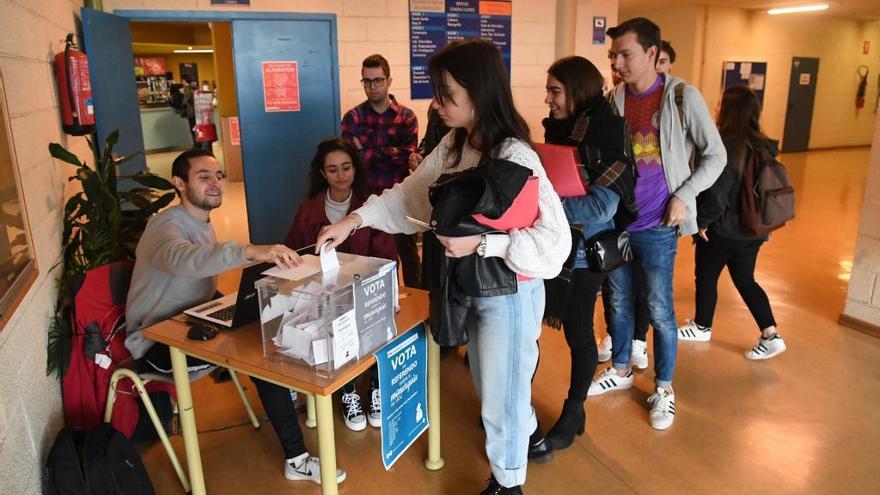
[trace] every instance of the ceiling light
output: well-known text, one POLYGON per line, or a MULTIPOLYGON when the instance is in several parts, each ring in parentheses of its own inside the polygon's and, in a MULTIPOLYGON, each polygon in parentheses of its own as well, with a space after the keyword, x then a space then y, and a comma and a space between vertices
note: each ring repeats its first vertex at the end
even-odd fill
POLYGON ((769 9, 767 14, 774 15, 796 13, 811 12, 827 10, 830 6, 827 4, 815 4, 811 5, 807 5, 788 7, 769 9))
POLYGON ((176 49, 172 51, 175 53, 212 53, 215 51, 212 49, 193 49, 189 48, 191 49, 176 49))

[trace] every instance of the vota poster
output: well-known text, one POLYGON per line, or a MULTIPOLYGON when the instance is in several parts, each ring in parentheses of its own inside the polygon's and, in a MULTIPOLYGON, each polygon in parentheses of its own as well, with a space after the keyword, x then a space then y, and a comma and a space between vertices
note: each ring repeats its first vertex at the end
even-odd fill
POLYGON ((511 56, 511 0, 410 0, 411 99, 428 99, 433 96, 430 83, 427 62, 432 55, 451 41, 463 39, 480 38, 492 41, 500 50, 509 75, 511 56))

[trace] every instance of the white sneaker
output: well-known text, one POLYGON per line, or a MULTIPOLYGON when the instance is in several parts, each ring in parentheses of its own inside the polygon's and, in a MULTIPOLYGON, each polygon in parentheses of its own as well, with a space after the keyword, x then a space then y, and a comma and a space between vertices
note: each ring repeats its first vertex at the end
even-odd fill
MULTIPOLYGON (((321 481, 319 458, 307 453, 293 459, 288 459, 285 463, 285 478, 292 481, 307 480, 320 485, 321 481)), ((345 471, 341 469, 337 469, 336 474, 336 480, 337 484, 345 480, 347 475, 345 471)))
POLYGON ((370 411, 368 417, 369 422, 372 427, 381 428, 382 424, 381 399, 379 388, 376 388, 371 390, 371 396, 370 411))
POLYGON ((597 396, 611 391, 628 389, 633 386, 633 373, 631 368, 624 377, 620 377, 614 367, 609 367, 593 380, 588 391, 588 396, 597 396))
POLYGON ((636 368, 643 370, 648 367, 648 355, 646 342, 635 339, 632 340, 631 353, 631 365, 636 368))
POLYGON ((749 351, 745 353, 745 358, 752 360, 763 360, 771 358, 786 351, 786 345, 784 341, 778 333, 777 333, 767 339, 760 338, 757 344, 749 351))
POLYGON ((665 430, 672 426, 675 418, 675 394, 658 387, 653 395, 649 397, 647 401, 649 406, 651 406, 651 410, 649 414, 649 421, 652 428, 659 430, 665 430))
POLYGON ((366 419, 361 404, 359 395, 355 392, 344 392, 341 399, 342 405, 342 411, 345 423, 348 428, 353 431, 363 431, 366 427, 366 419))
POLYGON ((709 342, 711 339, 711 327, 701 327, 691 320, 686 320, 684 325, 678 328, 678 339, 683 341, 704 342, 709 342))
POLYGON ((598 346, 598 362, 602 363, 610 360, 612 356, 612 340, 610 336, 606 336, 602 340, 598 346))

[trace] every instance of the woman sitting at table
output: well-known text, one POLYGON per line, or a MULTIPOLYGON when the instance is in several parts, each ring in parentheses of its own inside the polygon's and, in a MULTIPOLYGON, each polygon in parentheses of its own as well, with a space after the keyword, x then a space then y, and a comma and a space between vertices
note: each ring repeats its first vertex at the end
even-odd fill
MULTIPOLYGON (((314 245, 322 227, 339 221, 361 206, 369 195, 365 171, 354 149, 341 138, 331 138, 320 143, 310 166, 308 198, 299 207, 290 230, 284 242, 289 247, 296 249, 314 245)), ((370 413, 365 415, 353 380, 343 388, 342 409, 346 426, 353 431, 365 430, 367 419, 372 427, 381 427, 381 409, 377 369, 375 365, 370 369, 370 413)), ((393 235, 369 228, 359 229, 336 248, 341 252, 397 261, 398 257, 393 235)))

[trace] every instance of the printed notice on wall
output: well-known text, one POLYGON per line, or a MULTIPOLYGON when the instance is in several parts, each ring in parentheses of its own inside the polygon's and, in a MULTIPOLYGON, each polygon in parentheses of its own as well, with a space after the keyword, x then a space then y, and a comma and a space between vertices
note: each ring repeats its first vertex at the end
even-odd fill
POLYGON ((411 99, 425 99, 433 97, 427 66, 428 59, 437 51, 451 41, 474 38, 482 38, 493 42, 500 50, 509 74, 511 55, 511 0, 410 0, 410 37, 411 99))
POLYGON ((228 120, 230 141, 230 145, 235 146, 240 146, 240 134, 239 117, 230 117, 228 120))
POLYGON ((298 61, 267 61, 262 63, 264 99, 264 107, 266 112, 282 112, 297 111, 301 110, 298 75, 298 61))
POLYGON ((593 28, 592 43, 595 45, 600 45, 605 44, 606 32, 606 17, 602 16, 593 16, 593 28))

